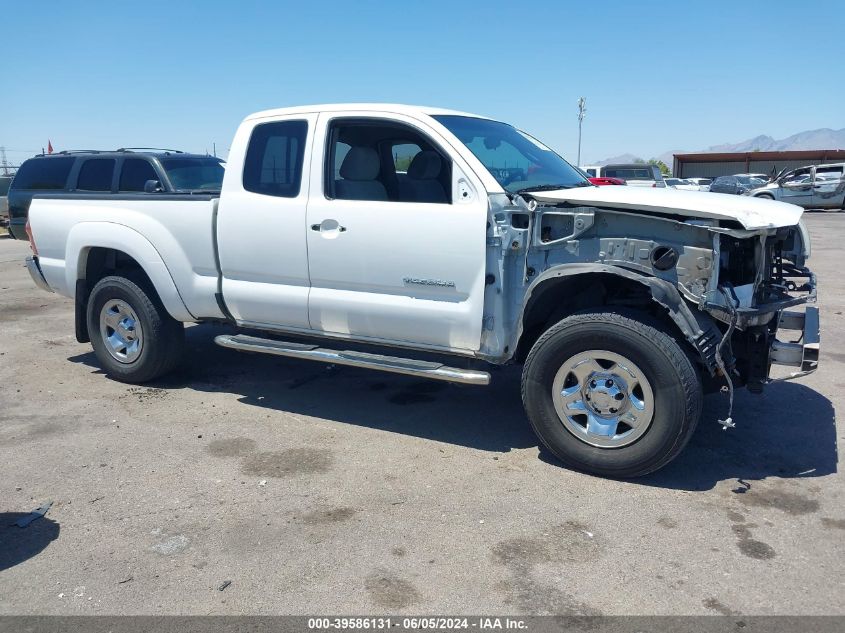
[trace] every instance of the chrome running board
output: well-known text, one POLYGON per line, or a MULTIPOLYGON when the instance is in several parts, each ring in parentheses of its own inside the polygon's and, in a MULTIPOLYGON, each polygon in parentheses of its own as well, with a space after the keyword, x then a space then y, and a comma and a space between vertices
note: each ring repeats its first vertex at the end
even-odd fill
POLYGON ((245 335, 218 335, 214 342, 223 347, 250 352, 255 352, 358 367, 452 382, 475 385, 488 385, 490 381, 490 374, 482 371, 449 367, 440 363, 361 352, 326 349, 316 345, 281 341, 245 335))

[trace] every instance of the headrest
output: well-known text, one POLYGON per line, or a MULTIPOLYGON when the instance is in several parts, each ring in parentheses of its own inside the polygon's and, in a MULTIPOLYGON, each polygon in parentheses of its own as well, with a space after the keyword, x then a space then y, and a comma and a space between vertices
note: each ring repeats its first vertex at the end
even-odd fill
POLYGON ((409 178, 417 180, 427 180, 436 178, 440 174, 442 161, 438 153, 434 151, 420 151, 413 159, 409 166, 407 173, 409 178))
POLYGON ((378 155, 375 149, 363 146, 355 146, 350 148, 343 161, 339 172, 341 177, 347 180, 358 181, 368 181, 375 180, 378 175, 380 167, 380 163, 378 155))

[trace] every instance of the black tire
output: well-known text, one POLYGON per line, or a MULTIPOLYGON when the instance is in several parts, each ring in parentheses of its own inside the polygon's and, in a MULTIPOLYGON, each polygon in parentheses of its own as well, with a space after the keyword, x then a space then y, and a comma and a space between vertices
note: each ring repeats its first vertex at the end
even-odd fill
POLYGON ((756 196, 755 197, 763 199, 772 200, 774 200, 774 196, 769 194, 760 194, 756 196))
POLYGON ((533 346, 525 363, 522 376, 522 395, 524 407, 533 429, 544 446, 569 467, 592 474, 616 478, 628 478, 642 476, 663 467, 679 454, 694 432, 702 410, 703 392, 699 375, 690 359, 678 343, 656 323, 650 323, 647 316, 634 316, 613 312, 578 313, 559 322, 544 333, 533 346), (653 394, 653 416, 643 435, 628 445, 610 448, 594 446, 581 439, 568 429, 556 411, 553 399, 553 384, 556 375, 566 361, 580 353, 592 350, 604 350, 621 355, 639 367, 649 383, 653 394))
POLYGON ((90 295, 87 308, 87 327, 94 351, 106 374, 118 381, 137 384, 150 381, 171 371, 180 363, 184 348, 184 329, 182 323, 175 320, 168 314, 155 292, 146 280, 139 277, 131 279, 120 276, 109 276, 100 280, 94 287, 90 295), (143 336, 143 344, 137 357, 130 362, 119 362, 109 352, 100 328, 100 315, 106 303, 115 300, 125 302, 137 316, 143 336))

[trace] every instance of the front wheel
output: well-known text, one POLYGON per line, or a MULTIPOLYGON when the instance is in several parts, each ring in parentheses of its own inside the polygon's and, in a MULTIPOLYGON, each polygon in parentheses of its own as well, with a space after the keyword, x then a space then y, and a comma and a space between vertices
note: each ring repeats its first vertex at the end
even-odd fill
POLYGON ((691 361, 675 340, 658 326, 631 316, 609 312, 577 314, 562 320, 544 333, 534 345, 525 363, 522 379, 523 403, 530 422, 540 441, 566 465, 596 475, 625 478, 644 475, 663 467, 682 450, 693 433, 701 412, 703 396, 700 378, 691 361))
POLYGON ((135 383, 147 382, 161 376, 175 368, 181 358, 184 345, 184 330, 182 324, 169 316, 152 288, 142 279, 135 280, 118 276, 109 276, 100 280, 94 287, 89 298, 87 314, 87 321, 89 336, 96 355, 105 372, 111 377, 122 382, 135 383))

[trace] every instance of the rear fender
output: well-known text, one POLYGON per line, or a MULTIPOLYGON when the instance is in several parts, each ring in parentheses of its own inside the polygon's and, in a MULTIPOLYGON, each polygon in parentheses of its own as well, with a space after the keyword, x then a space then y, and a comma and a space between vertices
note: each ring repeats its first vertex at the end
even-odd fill
POLYGON ((115 249, 126 254, 134 259, 150 279, 163 305, 172 318, 182 322, 195 321, 195 317, 189 312, 167 267, 155 247, 140 233, 124 225, 106 222, 83 222, 72 226, 66 244, 65 263, 65 286, 74 300, 78 289, 77 281, 85 278, 87 260, 90 249, 98 247, 115 249))

